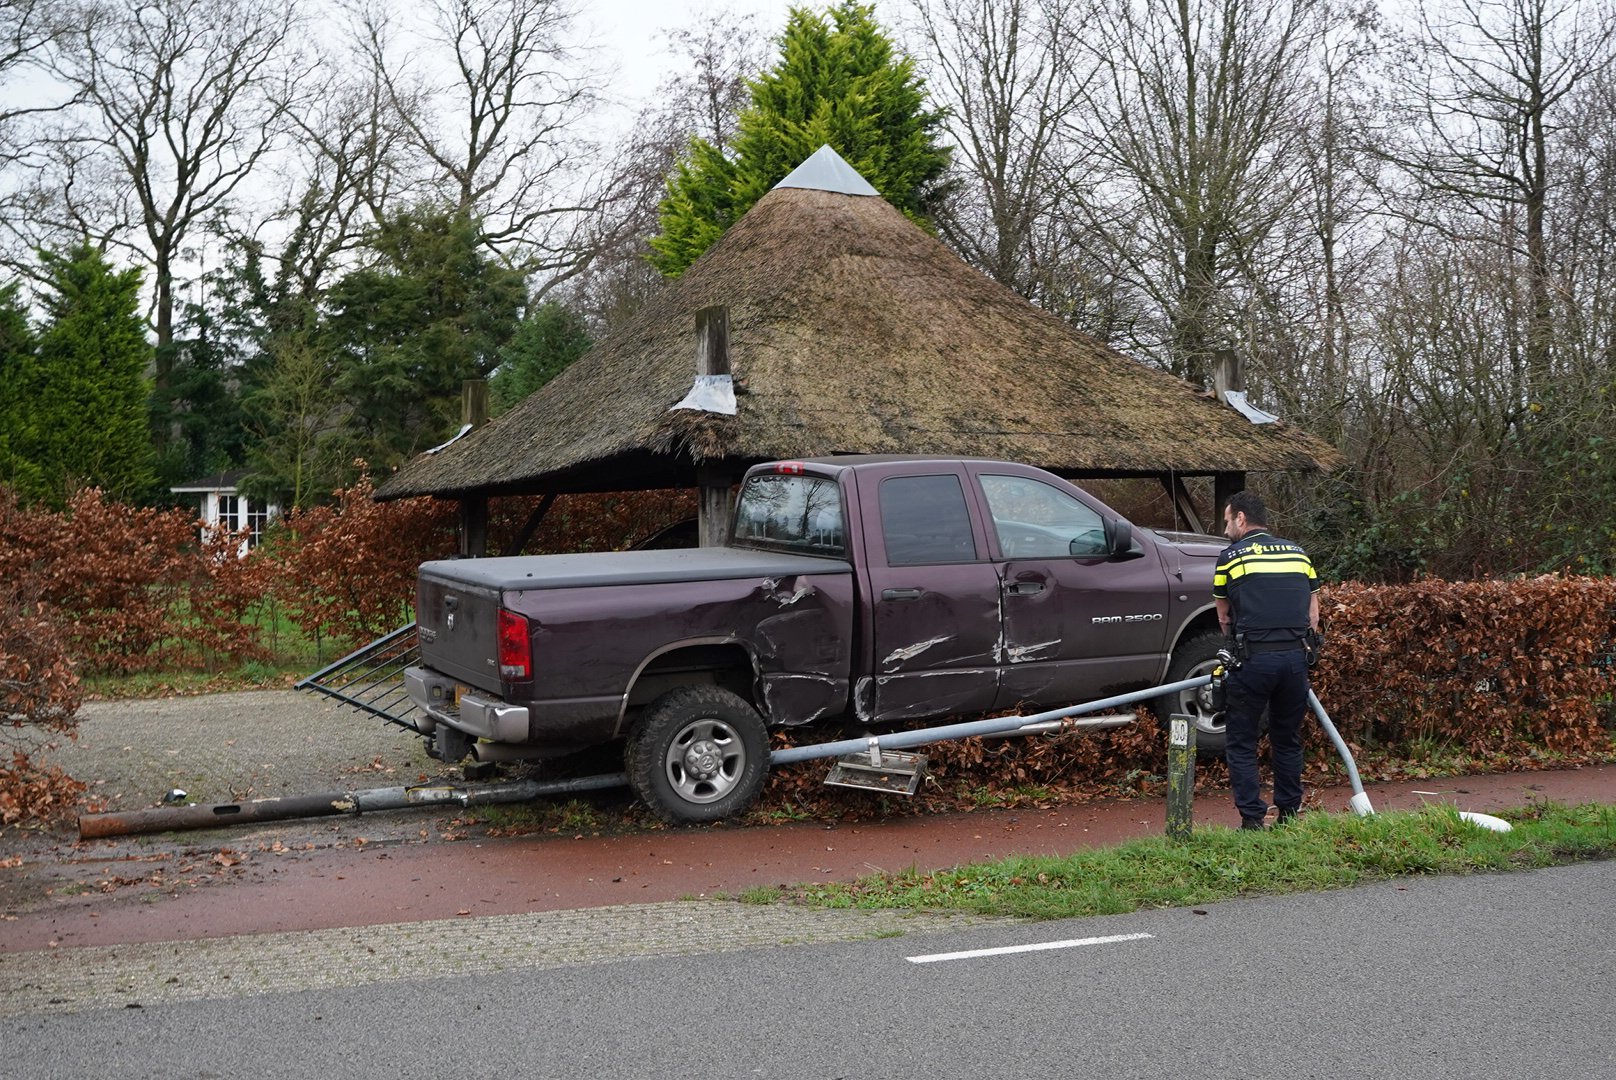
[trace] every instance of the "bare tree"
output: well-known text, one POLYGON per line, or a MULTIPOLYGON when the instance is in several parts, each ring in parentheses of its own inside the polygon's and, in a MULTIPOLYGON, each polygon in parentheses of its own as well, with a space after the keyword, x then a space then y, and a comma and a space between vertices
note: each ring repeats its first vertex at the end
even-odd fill
POLYGON ((1372 395, 1364 390, 1376 358, 1358 346, 1364 312, 1370 307, 1386 234, 1379 215, 1384 205, 1378 187, 1380 160, 1371 150, 1382 118, 1372 64, 1383 41, 1374 7, 1363 0, 1324 0, 1319 31, 1312 39, 1311 55, 1299 74, 1308 84, 1295 102, 1310 135, 1294 144, 1300 197, 1290 212, 1276 219, 1261 261, 1245 268, 1243 288, 1249 294, 1241 317, 1248 387, 1274 404, 1282 415, 1333 441, 1341 439, 1372 395))
POLYGON ((1099 71, 1090 53, 1078 46, 1078 37, 1092 21, 1092 7, 1076 0, 915 0, 917 31, 927 57, 929 94, 946 115, 947 130, 955 146, 951 193, 934 218, 944 239, 965 259, 1025 297, 1108 337, 1110 319, 1088 310, 1103 290, 1096 286, 1092 243, 1082 236, 1078 215, 1066 212, 1071 199, 1081 199, 1092 163, 1090 148, 1067 134, 1099 71))
POLYGON ((48 68, 50 51, 68 27, 59 20, 59 8, 42 0, 0 0, 0 166, 8 167, 24 156, 26 148, 19 126, 23 120, 60 111, 72 102, 66 94, 41 96, 36 87, 18 87, 15 83, 29 75, 41 73, 48 68))
POLYGON ((55 65, 55 73, 82 97, 83 125, 56 140, 60 164, 69 170, 58 187, 67 224, 101 222, 101 231, 151 266, 158 354, 156 384, 165 387, 174 326, 176 268, 188 239, 215 216, 228 210, 239 187, 255 173, 281 134, 284 105, 296 78, 287 56, 298 16, 296 4, 266 0, 122 0, 84 6, 73 13, 79 21, 55 65), (96 181, 85 189, 73 182, 81 170, 90 170, 96 181))
POLYGON ((411 133, 400 117, 396 95, 383 84, 376 71, 339 46, 322 58, 321 68, 329 74, 298 101, 285 102, 285 113, 296 135, 286 156, 284 202, 272 218, 285 230, 276 255, 275 298, 315 302, 346 256, 360 246, 367 231, 382 221, 388 207, 411 196, 408 159, 411 133))
POLYGON ((1510 355, 1517 374, 1517 403, 1552 385, 1556 296, 1562 293, 1551 255, 1547 227, 1556 186, 1554 143, 1567 133, 1566 98, 1584 82, 1611 67, 1616 36, 1616 12, 1606 3, 1572 0, 1455 0, 1421 6, 1407 56, 1405 87, 1409 107, 1402 116, 1408 140, 1389 154, 1425 191, 1410 215, 1456 238, 1503 243, 1520 266, 1525 327, 1521 347, 1510 355))
POLYGON ((600 170, 610 181, 611 202, 594 220, 590 242, 591 264, 575 283, 573 294, 599 334, 629 318, 666 280, 647 259, 649 238, 659 232, 658 208, 666 193, 667 178, 694 138, 701 138, 723 151, 735 137, 740 113, 750 101, 749 81, 767 65, 769 45, 757 28, 755 16, 722 9, 707 13, 692 24, 667 30, 662 34, 676 60, 674 72, 657 87, 651 103, 641 108, 613 161, 600 170))
POLYGON ((562 0, 429 0, 419 24, 404 23, 380 2, 357 11, 361 48, 419 162, 422 186, 436 202, 481 221, 486 243, 528 269, 558 280, 577 272, 589 256, 585 226, 607 197, 589 169, 595 150, 579 123, 597 102, 593 74, 583 68, 583 51, 571 39, 575 12, 562 0))
POLYGON ((1095 190, 1112 194, 1096 205, 1094 227, 1124 263, 1134 284, 1163 315, 1159 342, 1139 341, 1149 351, 1164 343, 1170 370, 1197 383, 1208 380, 1213 353, 1238 337, 1239 284, 1251 277, 1264 244, 1301 196, 1299 148, 1306 137, 1310 110, 1303 70, 1321 24, 1319 0, 1112 0, 1084 35, 1106 77, 1083 132, 1109 164, 1109 176, 1096 177, 1095 190))
MULTIPOLYGON (((1560 347, 1568 366, 1593 378, 1616 371, 1616 66, 1599 71, 1572 97, 1555 161, 1562 192, 1548 206, 1548 228, 1565 293, 1577 301, 1562 311, 1560 347)), ((1609 407, 1616 410, 1616 401, 1607 396, 1609 407)))
POLYGON ((0 0, 0 226, 18 241, 15 252, 3 257, 9 268, 24 274, 32 273, 34 250, 32 221, 38 217, 43 195, 39 174, 51 161, 50 147, 40 139, 39 125, 75 104, 73 91, 49 78, 49 70, 55 49, 69 28, 58 5, 38 0, 0 0))

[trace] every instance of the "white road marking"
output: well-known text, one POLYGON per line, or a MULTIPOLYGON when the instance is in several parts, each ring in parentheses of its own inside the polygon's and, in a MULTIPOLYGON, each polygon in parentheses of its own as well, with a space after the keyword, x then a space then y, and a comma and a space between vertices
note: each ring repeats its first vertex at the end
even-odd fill
POLYGON ((1085 938, 947 953, 931 954, 906 957, 909 962, 918 964, 1068 948, 1123 942, 1151 938, 1149 933, 1130 934, 1085 938))

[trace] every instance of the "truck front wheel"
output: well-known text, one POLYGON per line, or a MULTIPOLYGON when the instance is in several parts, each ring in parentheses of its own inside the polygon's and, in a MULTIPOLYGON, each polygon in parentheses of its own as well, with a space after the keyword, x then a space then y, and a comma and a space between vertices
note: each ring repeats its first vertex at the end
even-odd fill
MULTIPOLYGON (((1226 743, 1225 715, 1222 711, 1213 708, 1209 687, 1201 688, 1183 691, 1155 699, 1155 709, 1163 727, 1167 725, 1173 713, 1185 714, 1194 718, 1198 756, 1223 757, 1226 743)), ((1217 653, 1224 643, 1224 638, 1216 632, 1201 632, 1185 638, 1175 650, 1168 669, 1167 682, 1172 683, 1211 674, 1217 663, 1217 653)))
POLYGON ((626 750, 626 772, 637 795, 662 819, 674 824, 712 822, 738 814, 757 800, 767 775, 768 755, 766 727, 757 712, 737 694, 714 686, 689 686, 672 689, 652 702, 626 750))

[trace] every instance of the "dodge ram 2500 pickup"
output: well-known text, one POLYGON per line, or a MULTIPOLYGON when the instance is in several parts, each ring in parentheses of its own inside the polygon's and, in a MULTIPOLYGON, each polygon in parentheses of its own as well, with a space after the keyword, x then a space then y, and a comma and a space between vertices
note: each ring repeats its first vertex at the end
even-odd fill
MULTIPOLYGON (((767 728, 832 720, 872 727, 943 717, 1059 707, 1206 673, 1221 643, 1210 590, 1218 538, 1140 529, 1075 485, 1033 467, 990 460, 853 456, 763 464, 748 470, 741 487, 724 547, 436 561, 420 567, 416 609, 422 662, 404 675, 432 755, 446 761, 544 759, 620 740, 629 782, 652 810, 671 822, 710 821, 733 815, 757 798, 768 766, 767 728)), ((1198 691, 1161 701, 1158 711, 1195 714, 1202 749, 1221 748, 1221 718, 1198 691)))

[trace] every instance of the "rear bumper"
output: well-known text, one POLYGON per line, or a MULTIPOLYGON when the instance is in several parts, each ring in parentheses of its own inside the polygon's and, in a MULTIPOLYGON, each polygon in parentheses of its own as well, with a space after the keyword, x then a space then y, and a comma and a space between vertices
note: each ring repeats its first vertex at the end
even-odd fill
POLYGON ((477 692, 461 692, 458 708, 455 699, 456 685, 455 681, 423 667, 408 667, 403 676, 405 688, 422 713, 415 721, 417 730, 429 735, 440 724, 480 739, 503 743, 526 743, 530 735, 530 710, 525 706, 511 705, 495 697, 477 692))

